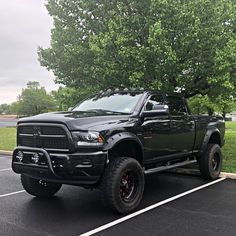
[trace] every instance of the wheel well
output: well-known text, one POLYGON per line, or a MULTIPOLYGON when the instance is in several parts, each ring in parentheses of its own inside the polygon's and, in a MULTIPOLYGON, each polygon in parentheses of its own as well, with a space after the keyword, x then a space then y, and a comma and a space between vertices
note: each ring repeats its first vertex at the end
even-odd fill
POLYGON ((142 147, 136 141, 130 140, 125 140, 127 141, 123 141, 114 146, 110 151, 109 149, 109 156, 115 157, 116 156, 131 157, 135 159, 142 165, 143 161, 143 154, 142 147))
POLYGON ((209 140, 209 143, 215 144, 219 144, 217 145, 221 146, 221 139, 219 133, 216 132, 212 134, 209 140))

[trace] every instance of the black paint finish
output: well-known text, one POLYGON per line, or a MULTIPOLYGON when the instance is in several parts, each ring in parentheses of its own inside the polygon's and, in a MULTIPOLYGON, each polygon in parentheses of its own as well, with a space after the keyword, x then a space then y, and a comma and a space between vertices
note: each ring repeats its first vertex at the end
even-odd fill
MULTIPOLYGON (((171 95, 153 91, 128 91, 121 94, 133 94, 138 93, 140 98, 134 108, 132 114, 101 112, 101 109, 95 112, 77 112, 59 112, 40 115, 28 118, 21 119, 18 123, 18 145, 26 146, 26 150, 32 149, 32 153, 37 148, 42 148, 41 152, 46 153, 47 165, 50 172, 54 173, 51 167, 50 158, 54 156, 59 165, 63 165, 62 170, 64 174, 63 176, 58 173, 50 177, 44 177, 51 181, 61 181, 61 183, 68 183, 82 185, 95 185, 97 184, 110 158, 109 153, 117 147, 116 154, 120 155, 118 148, 124 150, 122 154, 136 159, 142 164, 145 169, 153 168, 160 165, 165 166, 171 161, 184 161, 188 158, 195 158, 199 153, 203 153, 208 143, 213 142, 222 146, 224 143, 224 131, 225 127, 223 119, 218 117, 198 116, 196 117, 191 115, 185 100, 179 94, 171 95), (98 146, 77 146, 73 131, 81 131, 85 133, 89 131, 99 132, 105 144, 98 146), (49 130, 61 129, 63 132, 63 144, 60 135, 42 135, 43 127, 48 127, 49 130), (28 134, 21 133, 19 130, 27 130, 30 126, 34 130, 38 130, 39 132, 28 134), (78 169, 72 163, 72 156, 83 164, 78 169), (96 156, 99 150, 102 161, 97 166, 96 156), (165 108, 165 110, 152 110, 152 106, 165 108), (82 181, 78 178, 85 174, 88 180, 82 181), (34 142, 30 141, 30 134, 36 141, 34 142), (82 163, 89 163, 89 167, 82 163), (76 184, 73 177, 77 178, 76 184), (64 146, 65 143, 65 147, 61 148, 57 146, 64 146), (51 146, 55 147, 52 149, 48 148, 51 146), (160 101, 154 98, 161 98, 160 101)), ((33 177, 43 179, 43 174, 38 171, 36 167, 32 168, 26 164, 18 163, 14 154, 13 163, 13 170, 18 173, 26 173, 33 177)), ((111 94, 99 95, 99 97, 109 97, 111 94)), ((23 151, 25 147, 20 147, 23 151)))

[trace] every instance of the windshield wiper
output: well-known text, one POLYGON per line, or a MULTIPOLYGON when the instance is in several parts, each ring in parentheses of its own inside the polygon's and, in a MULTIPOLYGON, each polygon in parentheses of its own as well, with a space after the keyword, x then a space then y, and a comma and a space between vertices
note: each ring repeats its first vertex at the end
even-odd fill
POLYGON ((100 113, 104 113, 108 114, 106 113, 115 114, 122 114, 127 115, 131 113, 128 113, 122 112, 109 110, 103 109, 91 109, 83 112, 93 112, 100 113))

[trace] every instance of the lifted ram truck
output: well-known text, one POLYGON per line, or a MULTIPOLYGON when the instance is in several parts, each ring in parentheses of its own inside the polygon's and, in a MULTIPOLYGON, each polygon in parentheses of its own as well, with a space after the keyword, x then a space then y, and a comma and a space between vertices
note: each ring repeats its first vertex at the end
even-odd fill
POLYGON ((145 175, 154 173, 194 163, 198 163, 201 174, 204 178, 212 180, 218 178, 222 167, 222 159, 221 148, 224 144, 225 123, 221 117, 197 116, 192 116, 185 99, 178 94, 167 94, 160 92, 148 90, 116 90, 110 90, 97 94, 86 99, 77 105, 69 112, 62 112, 43 114, 28 118, 23 118, 18 122, 17 133, 17 146, 13 154, 12 167, 15 172, 21 174, 21 181, 24 188, 29 194, 39 197, 51 197, 61 188, 62 184, 81 186, 87 188, 100 188, 102 202, 115 212, 126 213, 135 209, 141 201, 144 189, 145 175))

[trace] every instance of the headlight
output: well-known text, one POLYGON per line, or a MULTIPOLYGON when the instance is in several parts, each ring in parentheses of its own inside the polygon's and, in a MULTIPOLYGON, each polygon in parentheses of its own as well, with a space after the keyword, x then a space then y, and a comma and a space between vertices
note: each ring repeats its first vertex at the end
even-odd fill
POLYGON ((104 140, 102 136, 101 136, 99 132, 90 131, 88 132, 72 132, 72 134, 73 138, 77 145, 78 146, 102 146, 104 144, 104 140))

